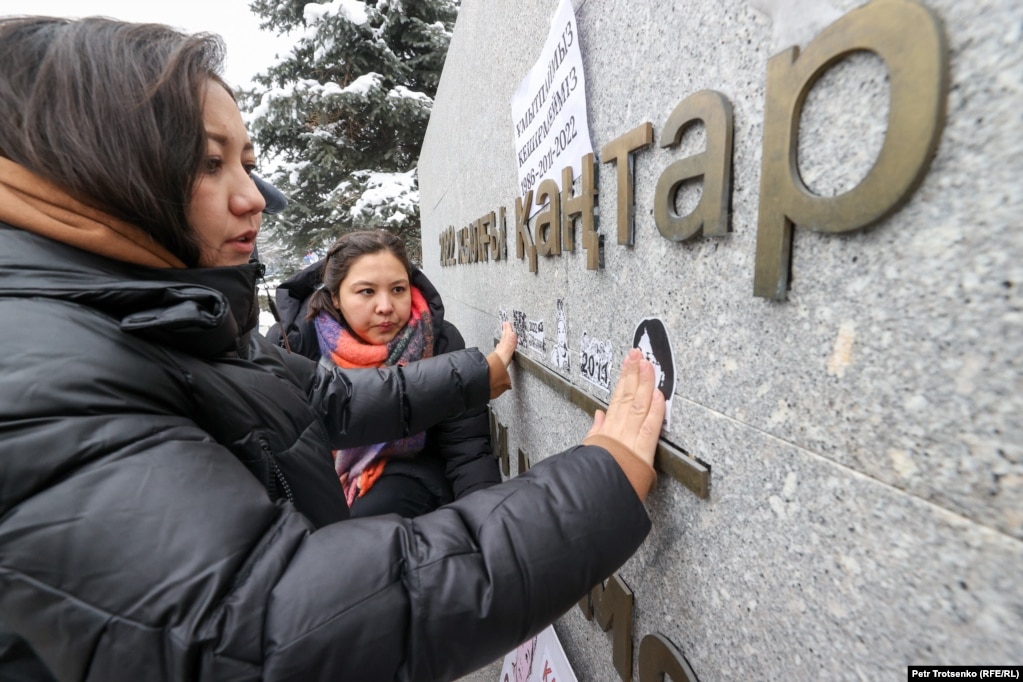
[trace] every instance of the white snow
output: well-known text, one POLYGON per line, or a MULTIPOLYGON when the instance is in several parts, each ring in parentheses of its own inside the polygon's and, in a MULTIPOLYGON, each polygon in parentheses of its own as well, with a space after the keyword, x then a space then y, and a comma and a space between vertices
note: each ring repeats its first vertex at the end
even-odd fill
POLYGON ((340 15, 357 25, 362 25, 369 21, 365 3, 355 0, 334 0, 327 3, 309 3, 304 6, 303 13, 304 19, 307 26, 320 22, 326 17, 333 15, 340 15))
POLYGON ((371 72, 358 77, 344 89, 344 93, 352 94, 365 95, 371 90, 380 86, 382 79, 381 75, 375 72, 371 72))
POLYGON ((385 222, 400 224, 409 214, 413 213, 419 200, 416 175, 416 169, 403 173, 389 173, 369 171, 360 171, 355 174, 367 178, 367 188, 351 208, 351 215, 356 218, 361 214, 370 214, 385 222))
POLYGON ((409 99, 418 101, 428 106, 432 106, 433 101, 429 96, 424 93, 411 90, 398 84, 396 87, 389 91, 387 95, 389 98, 404 99, 409 99))

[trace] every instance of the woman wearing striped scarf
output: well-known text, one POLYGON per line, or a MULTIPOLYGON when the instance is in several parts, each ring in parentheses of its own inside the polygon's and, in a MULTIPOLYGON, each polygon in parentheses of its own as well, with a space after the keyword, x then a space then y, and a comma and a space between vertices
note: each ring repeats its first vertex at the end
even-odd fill
MULTIPOLYGON (((307 318, 313 321, 322 364, 350 369, 400 365, 466 347, 459 331, 444 319, 444 309, 439 295, 424 274, 411 264, 401 239, 385 230, 351 232, 342 236, 331 248, 323 266, 322 286, 310 297, 307 318)), ((418 516, 469 493, 501 482, 500 472, 492 453, 487 410, 483 406, 424 431, 386 442, 335 451, 335 466, 354 518, 394 513, 407 517, 418 516)))

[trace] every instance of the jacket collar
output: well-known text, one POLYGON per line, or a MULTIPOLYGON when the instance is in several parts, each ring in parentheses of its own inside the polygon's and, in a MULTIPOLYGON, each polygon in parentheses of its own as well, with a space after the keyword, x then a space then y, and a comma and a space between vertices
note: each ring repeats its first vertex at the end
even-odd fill
POLYGON ((214 357, 226 354, 246 354, 248 336, 258 323, 256 283, 262 268, 260 264, 218 268, 153 268, 110 259, 16 228, 0 224, 0 297, 36 297, 63 300, 92 308, 116 320, 125 332, 202 357, 214 357))
POLYGON ((117 260, 153 267, 184 268, 184 263, 139 228, 78 200, 58 186, 7 158, 0 157, 0 221, 71 246, 117 260))

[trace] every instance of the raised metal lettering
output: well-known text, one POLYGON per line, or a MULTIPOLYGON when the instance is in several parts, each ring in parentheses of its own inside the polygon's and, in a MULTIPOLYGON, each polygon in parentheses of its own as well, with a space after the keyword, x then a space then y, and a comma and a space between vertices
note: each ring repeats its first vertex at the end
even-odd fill
POLYGON ((500 423, 495 412, 491 408, 490 412, 491 442, 493 454, 500 464, 501 470, 504 476, 510 476, 510 457, 508 449, 508 431, 506 426, 500 423))
POLYGON ((533 191, 529 190, 524 197, 516 197, 516 257, 520 259, 529 258, 529 272, 537 273, 537 252, 528 226, 529 210, 532 205, 533 191))
POLYGON ((624 682, 631 682, 632 664, 633 593, 617 573, 607 580, 605 585, 598 585, 591 590, 589 597, 592 606, 590 610, 593 619, 605 632, 613 628, 612 640, 613 644, 612 660, 615 668, 624 682))
POLYGON ((594 155, 590 152, 581 159, 580 189, 578 195, 573 195, 573 171, 570 166, 563 169, 561 197, 562 211, 562 240, 564 251, 574 251, 574 222, 577 217, 580 222, 582 247, 587 252, 586 269, 595 270, 599 268, 599 237, 596 231, 595 207, 597 202, 596 165, 594 155))
POLYGON ((662 682, 666 677, 673 682, 698 682, 698 679, 685 659, 675 646, 661 634, 649 634, 642 639, 639 650, 639 682, 662 682))
POLYGON ((603 163, 617 162, 617 212, 618 244, 632 246, 635 242, 634 153, 651 144, 653 139, 652 124, 648 121, 603 146, 601 154, 603 163))
POLYGON ((753 295, 773 299, 784 299, 788 285, 792 229, 794 225, 825 233, 842 233, 867 227, 898 209, 920 183, 936 149, 944 121, 948 87, 948 48, 937 16, 925 6, 906 0, 877 0, 852 11, 825 29, 801 55, 795 46, 771 58, 768 63, 760 195, 753 295), (887 65, 890 85, 890 109, 884 142, 873 168, 856 187, 835 197, 821 197, 811 193, 800 179, 797 164, 798 122, 805 97, 818 78, 845 55, 862 49, 877 54, 887 65))
POLYGON ((662 135, 661 147, 668 148, 678 145, 686 128, 698 121, 702 121, 706 132, 706 146, 702 152, 674 162, 661 173, 656 187, 654 212, 656 225, 663 236, 674 241, 686 240, 702 232, 706 236, 722 236, 728 233, 731 191, 731 168, 733 137, 732 109, 729 101, 719 92, 703 90, 688 97, 678 104, 667 120, 662 135), (674 208, 677 191, 684 181, 700 177, 704 178, 702 194, 696 209, 686 216, 677 215, 674 208))
POLYGON ((537 214, 535 224, 535 235, 538 253, 546 257, 561 254, 561 227, 560 192, 556 181, 551 178, 542 181, 537 189, 537 197, 536 202, 538 206, 548 205, 546 209, 537 214))

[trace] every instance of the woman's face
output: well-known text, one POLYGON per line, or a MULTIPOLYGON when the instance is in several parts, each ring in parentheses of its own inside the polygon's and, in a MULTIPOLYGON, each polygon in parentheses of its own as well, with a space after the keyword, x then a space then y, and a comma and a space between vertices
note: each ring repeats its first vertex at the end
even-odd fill
POLYGON ((243 265, 248 262, 255 247, 265 201, 249 175, 256 165, 255 152, 244 125, 238 108, 230 94, 217 82, 210 80, 206 84, 203 111, 207 142, 205 162, 193 191, 187 214, 189 224, 196 232, 200 241, 200 266, 207 267, 243 265))
POLYGON ((411 292, 409 278, 402 261, 387 250, 361 256, 353 262, 334 297, 334 303, 353 332, 366 342, 374 344, 385 344, 392 340, 405 326, 411 316, 411 292))

